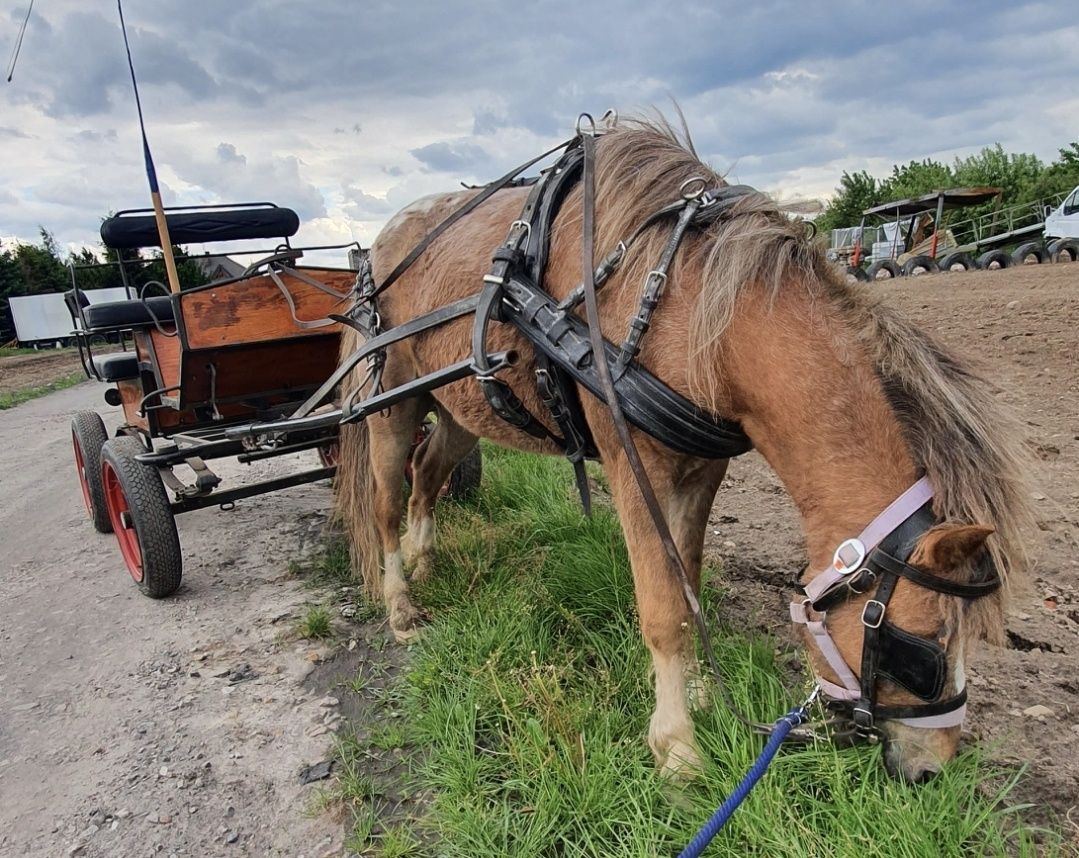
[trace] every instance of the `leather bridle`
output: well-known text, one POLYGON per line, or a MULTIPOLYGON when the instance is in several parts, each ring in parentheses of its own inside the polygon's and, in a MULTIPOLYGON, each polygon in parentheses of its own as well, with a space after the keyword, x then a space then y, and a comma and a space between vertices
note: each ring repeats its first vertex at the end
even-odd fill
POLYGON ((833 565, 804 586, 805 598, 790 605, 791 620, 805 626, 809 637, 839 682, 818 676, 817 680, 831 707, 850 719, 860 736, 873 735, 880 721, 895 721, 910 726, 929 729, 959 726, 965 718, 967 689, 943 697, 948 680, 946 653, 938 643, 893 626, 886 618, 888 606, 901 577, 929 591, 970 600, 990 595, 1002 585, 995 569, 985 580, 973 583, 953 582, 910 565, 909 559, 921 538, 937 523, 932 510, 933 489, 924 476, 879 514, 858 537, 845 540, 835 551, 833 565), (832 607, 872 591, 862 610, 863 641, 861 662, 857 676, 841 655, 827 627, 827 611, 832 607), (877 701, 880 680, 891 681, 925 702, 916 704, 886 705, 877 701))

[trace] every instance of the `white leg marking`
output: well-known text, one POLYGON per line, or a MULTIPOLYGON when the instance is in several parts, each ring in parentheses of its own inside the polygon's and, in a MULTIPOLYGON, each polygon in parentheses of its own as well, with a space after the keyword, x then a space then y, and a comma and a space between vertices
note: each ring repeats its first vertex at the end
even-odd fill
POLYGON ((384 598, 391 628, 398 642, 405 642, 415 637, 417 633, 416 626, 417 612, 410 602, 407 584, 404 577, 401 551, 395 551, 385 556, 385 571, 383 581, 384 598))
POLYGON ((649 743, 665 775, 689 774, 700 767, 700 756, 695 744, 693 728, 688 711, 684 660, 681 654, 667 656, 652 652, 655 671, 656 707, 651 720, 649 732, 649 743))

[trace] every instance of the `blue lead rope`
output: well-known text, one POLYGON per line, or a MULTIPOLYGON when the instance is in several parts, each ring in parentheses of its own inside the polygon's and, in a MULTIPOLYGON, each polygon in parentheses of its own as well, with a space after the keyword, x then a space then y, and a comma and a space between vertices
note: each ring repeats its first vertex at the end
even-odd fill
POLYGON ((719 808, 686 848, 680 853, 679 858, 698 858, 707 846, 723 827, 764 774, 785 739, 792 729, 808 721, 808 706, 804 704, 792 710, 776 722, 766 744, 758 758, 735 790, 719 808))

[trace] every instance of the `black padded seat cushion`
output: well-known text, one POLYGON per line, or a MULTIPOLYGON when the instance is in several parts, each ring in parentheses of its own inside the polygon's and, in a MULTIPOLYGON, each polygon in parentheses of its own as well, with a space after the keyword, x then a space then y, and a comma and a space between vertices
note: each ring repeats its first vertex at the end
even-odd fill
POLYGON ((104 381, 114 382, 139 377, 139 368, 137 355, 133 352, 120 352, 120 353, 101 355, 92 357, 94 368, 104 381))
POLYGON ((154 324, 154 317, 159 323, 174 322, 174 316, 171 298, 166 296, 152 296, 143 301, 137 300, 98 303, 87 306, 83 310, 88 330, 104 328, 148 326, 154 324))

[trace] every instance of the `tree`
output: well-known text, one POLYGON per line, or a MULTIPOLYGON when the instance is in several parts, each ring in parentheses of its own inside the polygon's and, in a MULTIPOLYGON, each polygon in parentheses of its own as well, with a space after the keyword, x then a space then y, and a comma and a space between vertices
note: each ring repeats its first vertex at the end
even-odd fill
POLYGON ((937 190, 947 189, 956 186, 956 177, 948 166, 931 159, 925 159, 921 161, 912 161, 902 166, 894 165, 891 176, 881 183, 882 202, 920 197, 937 190))
POLYGON ((1037 156, 1027 153, 1009 153, 998 143, 991 147, 983 148, 978 154, 955 160, 955 176, 960 186, 994 186, 1003 188, 1003 200, 1010 204, 1032 201, 1036 183, 1046 169, 1044 164, 1037 156))
POLYGON ((829 202, 824 211, 815 221, 819 230, 825 233, 835 229, 857 225, 861 219, 862 212, 879 202, 879 187, 876 179, 863 170, 852 174, 844 171, 835 195, 829 202))

